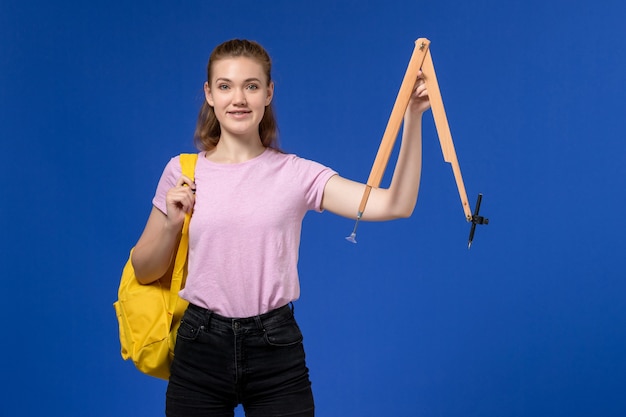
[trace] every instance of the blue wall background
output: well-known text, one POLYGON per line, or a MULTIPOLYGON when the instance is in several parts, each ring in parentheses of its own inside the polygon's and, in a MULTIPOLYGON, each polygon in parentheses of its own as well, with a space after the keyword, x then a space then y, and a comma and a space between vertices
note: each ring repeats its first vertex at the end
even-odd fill
POLYGON ((443 162, 430 112, 425 116, 423 180, 417 208, 412 218, 388 223, 361 223, 358 246, 344 242, 354 222, 326 213, 305 218, 300 267, 303 293, 295 308, 304 332, 319 416, 626 416, 626 332, 624 215, 626 174, 625 113, 626 32, 623 23, 626 8, 622 1, 364 1, 105 2, 1 0, 0 7, 0 101, 2 200, 0 215, 4 318, 2 416, 162 416, 165 383, 142 375, 120 358, 114 302, 121 269, 147 218, 154 189, 165 162, 176 153, 193 150, 192 137, 208 55, 215 45, 234 36, 254 39, 265 45, 273 57, 277 107, 283 149, 321 162, 354 179, 366 180, 416 38, 428 37, 471 204, 478 192, 484 193, 482 211, 492 222, 478 230, 471 252, 466 245, 468 231, 449 164, 443 162))

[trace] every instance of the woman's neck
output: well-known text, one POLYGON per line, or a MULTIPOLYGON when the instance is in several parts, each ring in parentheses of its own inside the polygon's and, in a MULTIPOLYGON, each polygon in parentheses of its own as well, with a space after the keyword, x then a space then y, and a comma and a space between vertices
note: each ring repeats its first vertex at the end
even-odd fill
POLYGON ((206 152, 206 158, 213 162, 220 163, 231 164, 244 162, 254 158, 262 154, 266 149, 259 138, 248 140, 235 139, 222 136, 217 144, 215 148, 206 152))

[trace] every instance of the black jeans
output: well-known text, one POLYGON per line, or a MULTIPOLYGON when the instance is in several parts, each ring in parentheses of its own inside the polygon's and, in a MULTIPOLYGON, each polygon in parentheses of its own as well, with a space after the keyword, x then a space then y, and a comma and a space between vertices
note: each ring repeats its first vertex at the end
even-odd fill
POLYGON ((314 415, 314 404, 302 340, 302 334, 294 318, 292 306, 288 305, 259 316, 241 319, 226 318, 191 304, 183 317, 178 333, 166 398, 166 416, 171 417, 232 417, 236 406, 242 403, 247 417, 272 417, 287 416, 310 417, 314 415))

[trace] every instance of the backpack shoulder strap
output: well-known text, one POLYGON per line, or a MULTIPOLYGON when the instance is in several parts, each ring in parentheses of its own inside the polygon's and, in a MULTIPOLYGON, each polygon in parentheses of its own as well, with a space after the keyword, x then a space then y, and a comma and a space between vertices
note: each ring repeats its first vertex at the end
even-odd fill
MULTIPOLYGON (((188 234, 189 224, 191 216, 187 214, 184 221, 181 237, 176 255, 170 290, 170 312, 174 312, 178 298, 178 292, 183 288, 186 275, 188 248, 188 234)), ((198 154, 181 154, 180 159, 182 174, 193 180, 195 179, 195 166, 198 158, 198 154)))
POLYGON ((195 167, 198 157, 197 153, 192 154, 190 153, 184 153, 180 155, 180 161, 182 170, 182 174, 188 177, 194 181, 195 175, 195 167))

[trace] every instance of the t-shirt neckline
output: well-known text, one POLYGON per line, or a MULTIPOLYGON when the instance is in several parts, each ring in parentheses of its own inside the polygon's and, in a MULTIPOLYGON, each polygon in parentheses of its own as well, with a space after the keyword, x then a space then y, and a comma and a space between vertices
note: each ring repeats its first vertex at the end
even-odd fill
POLYGON ((252 158, 245 161, 234 163, 220 163, 209 160, 206 156, 207 151, 200 152, 200 159, 210 166, 219 168, 226 169, 241 167, 245 165, 253 164, 263 159, 270 152, 270 148, 266 147, 263 152, 256 156, 252 158))

